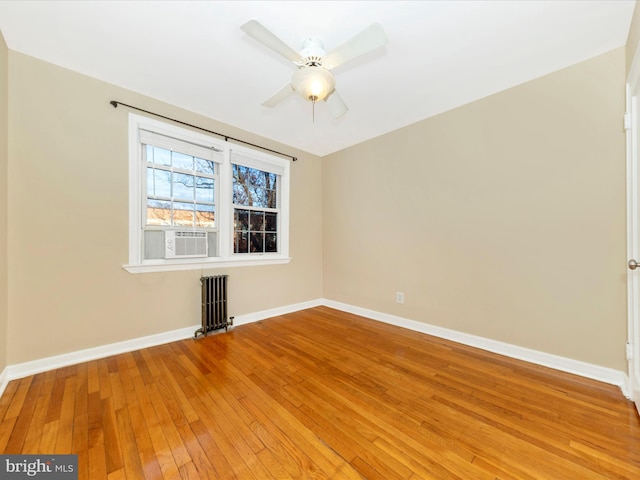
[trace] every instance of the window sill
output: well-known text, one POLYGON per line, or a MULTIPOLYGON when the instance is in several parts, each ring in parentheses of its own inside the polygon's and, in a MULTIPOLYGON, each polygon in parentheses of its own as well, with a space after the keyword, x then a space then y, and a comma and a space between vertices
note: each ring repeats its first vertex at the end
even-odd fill
POLYGON ((272 265, 287 264, 291 261, 291 257, 265 257, 254 256, 244 259, 212 260, 203 261, 199 259, 171 261, 146 262, 142 264, 128 264, 122 266, 126 271, 133 274, 173 271, 192 270, 197 270, 249 266, 272 265))

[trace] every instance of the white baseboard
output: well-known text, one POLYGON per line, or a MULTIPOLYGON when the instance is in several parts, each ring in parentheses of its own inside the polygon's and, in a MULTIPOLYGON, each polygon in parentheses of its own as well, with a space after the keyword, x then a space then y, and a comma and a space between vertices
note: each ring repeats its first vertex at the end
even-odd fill
POLYGON ((262 311, 249 314, 241 315, 234 317, 233 321, 233 325, 236 326, 247 324, 273 317, 323 305, 324 304, 322 299, 317 299, 315 300, 299 303, 262 311))
MULTIPOLYGON (((7 383, 13 380, 55 369, 93 360, 104 358, 114 355, 142 349, 192 337, 199 326, 189 327, 124 341, 45 358, 13 365, 7 366, 0 376, 0 380, 4 377, 7 383)), ((7 384, 0 383, 0 396, 7 384)))
MULTIPOLYGON (((448 329, 326 299, 317 299, 304 302, 234 317, 233 324, 239 326, 321 305, 415 331, 431 335, 514 358, 600 381, 620 387, 624 395, 628 394, 628 380, 624 372, 546 353, 448 329)), ((0 374, 0 397, 10 381, 50 370, 176 341, 192 337, 199 326, 189 327, 74 352, 8 366, 0 374)))
MULTIPOLYGON (((195 332, 200 326, 195 324, 194 326, 161 333, 74 352, 22 363, 8 366, 0 373, 0 396, 1 396, 9 382, 13 380, 55 369, 119 354, 168 343, 193 337, 195 332)), ((305 302, 234 317, 233 321, 234 327, 297 311, 322 305, 321 299, 305 302)))
POLYGON ((10 380, 8 376, 7 368, 5 368, 0 375, 0 395, 1 397, 10 380))
POLYGON ((330 300, 323 299, 322 304, 328 307, 354 314, 393 325, 445 339, 528 362, 618 386, 624 395, 628 397, 628 380, 624 372, 592 364, 522 347, 448 329, 354 306, 330 300))

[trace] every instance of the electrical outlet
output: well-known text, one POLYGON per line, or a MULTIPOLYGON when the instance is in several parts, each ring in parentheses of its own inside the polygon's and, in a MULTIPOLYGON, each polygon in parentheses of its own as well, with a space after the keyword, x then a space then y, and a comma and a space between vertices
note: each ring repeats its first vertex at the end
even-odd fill
POLYGON ((400 304, 404 304, 404 292, 402 292, 398 291, 397 293, 396 291, 396 303, 400 304))

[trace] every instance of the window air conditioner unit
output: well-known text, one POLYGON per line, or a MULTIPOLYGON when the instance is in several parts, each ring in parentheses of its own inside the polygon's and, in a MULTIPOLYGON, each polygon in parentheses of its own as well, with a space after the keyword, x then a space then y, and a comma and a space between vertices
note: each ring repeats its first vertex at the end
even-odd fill
POLYGON ((165 259, 177 258, 200 257, 206 257, 208 244, 206 232, 196 231, 181 231, 169 230, 165 232, 165 259))

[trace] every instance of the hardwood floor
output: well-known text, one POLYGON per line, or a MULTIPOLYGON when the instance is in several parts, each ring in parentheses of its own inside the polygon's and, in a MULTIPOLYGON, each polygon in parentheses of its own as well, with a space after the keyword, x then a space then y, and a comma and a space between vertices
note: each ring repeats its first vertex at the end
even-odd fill
POLYGON ((0 400, 0 451, 4 453, 78 453, 80 479, 257 479, 505 479, 640 479, 640 421, 633 405, 624 399, 616 387, 539 367, 323 307, 319 307, 235 328, 227 333, 196 340, 186 340, 47 372, 11 382, 0 400))

